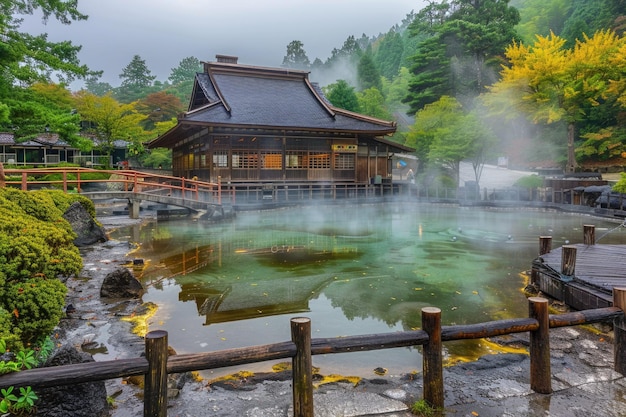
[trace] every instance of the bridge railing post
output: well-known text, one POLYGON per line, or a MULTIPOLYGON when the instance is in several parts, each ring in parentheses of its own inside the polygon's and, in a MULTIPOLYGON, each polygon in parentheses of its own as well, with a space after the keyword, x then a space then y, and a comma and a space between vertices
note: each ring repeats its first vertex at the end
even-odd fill
POLYGON ((221 176, 218 176, 217 179, 217 196, 218 204, 222 205, 221 204, 221 176))

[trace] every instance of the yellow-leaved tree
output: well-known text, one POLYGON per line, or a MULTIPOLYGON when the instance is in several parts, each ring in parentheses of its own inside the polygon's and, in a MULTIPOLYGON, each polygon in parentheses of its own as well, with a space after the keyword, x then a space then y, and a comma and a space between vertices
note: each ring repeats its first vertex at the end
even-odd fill
MULTIPOLYGON (((597 107, 605 104, 621 92, 626 91, 622 80, 625 68, 626 52, 624 39, 608 30, 598 32, 591 37, 586 36, 571 49, 564 48, 566 40, 553 34, 544 37, 539 35, 533 45, 514 43, 507 48, 505 54, 510 63, 501 70, 501 80, 490 87, 484 98, 487 105, 495 113, 512 115, 521 112, 535 123, 551 123, 563 121, 567 124, 567 159, 566 172, 573 172, 577 166, 575 154, 575 141, 577 137, 577 127, 586 120, 597 107)), ((586 131, 583 137, 592 141, 594 136, 602 132, 586 131)), ((606 136, 596 137, 606 141, 606 136)))
POLYGON ((95 136, 95 148, 99 150, 106 156, 110 156, 113 152, 115 141, 120 140, 127 141, 130 153, 137 149, 143 150, 142 144, 146 137, 146 133, 140 123, 147 117, 136 110, 136 102, 126 104, 120 103, 109 94, 102 96, 97 96, 84 90, 75 93, 76 108, 83 122, 88 122, 87 131, 95 136))

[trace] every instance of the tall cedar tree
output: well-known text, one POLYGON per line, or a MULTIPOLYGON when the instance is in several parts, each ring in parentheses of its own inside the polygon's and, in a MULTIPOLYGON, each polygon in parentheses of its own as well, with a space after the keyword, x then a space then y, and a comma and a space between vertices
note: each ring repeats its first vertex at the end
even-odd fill
POLYGON ((357 74, 360 92, 371 88, 375 88, 380 91, 382 90, 382 82, 380 73, 372 57, 371 50, 369 50, 361 56, 357 66, 357 74))
POLYGON ((116 93, 116 98, 123 103, 129 103, 145 96, 151 92, 150 88, 157 77, 152 75, 145 62, 139 55, 134 55, 131 61, 127 66, 123 68, 122 73, 118 76, 122 81, 120 86, 116 93))
POLYGON ((432 31, 437 40, 431 40, 420 48, 415 58, 415 65, 410 68, 418 80, 412 82, 406 101, 410 106, 409 115, 427 103, 439 99, 435 95, 428 99, 421 93, 424 86, 433 91, 440 91, 444 94, 453 96, 465 103, 469 103, 474 98, 485 91, 485 87, 496 80, 495 66, 501 62, 501 57, 507 45, 516 39, 515 26, 519 21, 518 10, 509 6, 509 0, 455 0, 449 3, 445 2, 428 6, 420 13, 411 27, 412 33, 421 33, 426 30, 432 31), (441 56, 443 47, 438 50, 433 41, 445 44, 445 55, 441 56), (433 76, 424 72, 425 68, 431 71, 433 76), (442 80, 438 86, 435 80, 442 80))
POLYGON ((288 68, 298 69, 303 70, 309 69, 310 65, 309 59, 304 49, 304 46, 302 42, 298 40, 294 40, 287 45, 286 55, 283 59, 282 66, 288 68))

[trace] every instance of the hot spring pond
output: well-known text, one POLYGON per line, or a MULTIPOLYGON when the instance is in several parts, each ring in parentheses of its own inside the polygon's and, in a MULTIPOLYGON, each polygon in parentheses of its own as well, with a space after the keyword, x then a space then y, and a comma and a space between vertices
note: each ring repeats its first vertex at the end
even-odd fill
MULTIPOLYGON (((527 316, 527 302, 521 291, 526 283, 523 272, 529 269, 538 252, 538 236, 553 235, 553 247, 582 241, 583 224, 595 224, 598 243, 625 243, 626 234, 619 224, 605 220, 553 211, 480 209, 438 205, 396 204, 392 205, 340 205, 282 209, 239 213, 231 223, 207 224, 191 221, 153 221, 115 231, 111 238, 136 242, 141 246, 131 255, 145 260, 144 268, 135 272, 148 289, 142 300, 158 304, 158 309, 149 322, 150 330, 163 329, 169 332, 169 344, 179 353, 190 353, 266 344, 290 340, 289 318, 303 316, 311 318, 313 337, 329 337, 390 332, 421 328, 421 307, 435 306, 441 309, 443 325, 468 323, 527 316)), ((313 363, 324 374, 336 373, 374 378, 374 368, 383 367, 393 374, 422 370, 419 348, 398 348, 371 352, 313 356, 313 363)), ((444 343, 446 358, 453 360, 471 359, 491 351, 495 348, 482 340, 444 343)), ((271 362, 240 367, 251 371, 269 371, 271 362)), ((205 371, 207 376, 228 373, 235 369, 205 371)))

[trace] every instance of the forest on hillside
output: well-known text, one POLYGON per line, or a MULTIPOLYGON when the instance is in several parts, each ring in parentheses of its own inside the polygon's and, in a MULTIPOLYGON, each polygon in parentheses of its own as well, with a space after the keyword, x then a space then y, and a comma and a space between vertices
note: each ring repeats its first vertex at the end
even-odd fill
MULTIPOLYGON (((326 61, 307 56, 306 45, 296 39, 286 45, 285 57, 276 66, 310 71, 310 80, 319 83, 328 99, 338 107, 398 123, 398 131, 392 139, 415 149, 422 176, 434 171, 446 173, 436 177, 458 184, 459 162, 471 160, 479 180, 481 165, 505 157, 511 167, 560 167, 567 171, 609 169, 626 165, 626 38, 626 0, 431 0, 422 10, 412 12, 385 33, 347 37, 343 44, 333 49, 326 61)), ((130 141, 129 152, 142 166, 167 166, 170 159, 168 150, 145 151, 143 144, 175 125, 177 114, 186 110, 195 74, 203 69, 199 59, 191 56, 174 65, 167 80, 157 81, 138 52, 121 72, 119 87, 100 81, 102 74, 81 64, 76 56, 80 47, 69 42, 50 42, 44 34, 36 36, 20 31, 20 15, 41 11, 45 18, 68 22, 85 19, 74 2, 28 1, 0 3, 0 57, 0 132, 12 132, 20 142, 51 131, 72 145, 86 150, 95 145, 85 134, 98 138, 97 146, 107 151, 117 139, 130 141), (72 93, 67 85, 77 79, 85 80, 83 90, 72 93)))

